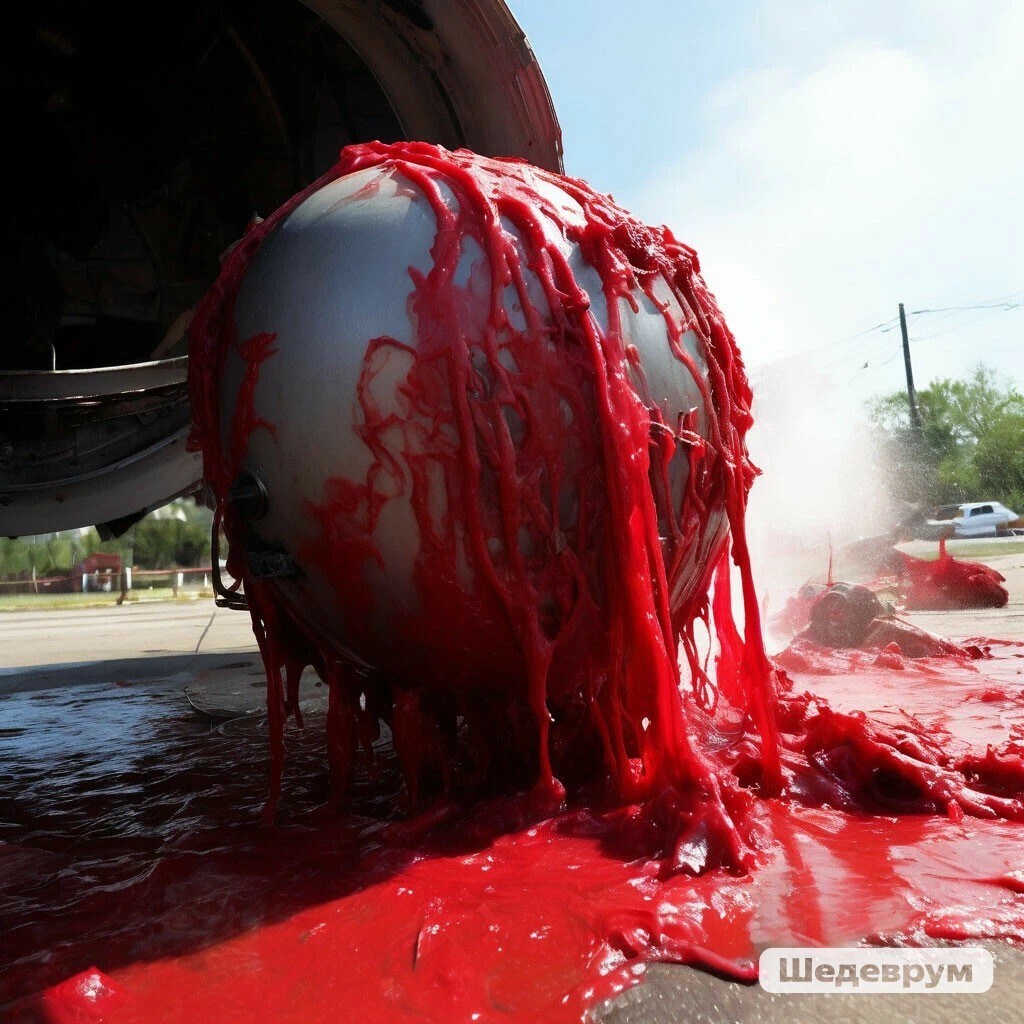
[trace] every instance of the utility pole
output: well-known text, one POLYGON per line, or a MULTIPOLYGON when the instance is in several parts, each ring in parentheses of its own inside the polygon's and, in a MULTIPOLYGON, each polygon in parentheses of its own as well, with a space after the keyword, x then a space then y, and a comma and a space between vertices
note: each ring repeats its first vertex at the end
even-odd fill
POLYGON ((908 334, 904 305, 901 301, 899 305, 899 315, 901 328, 904 360, 911 421, 912 426, 920 435, 923 430, 923 423, 918 406, 916 392, 914 384, 908 334))

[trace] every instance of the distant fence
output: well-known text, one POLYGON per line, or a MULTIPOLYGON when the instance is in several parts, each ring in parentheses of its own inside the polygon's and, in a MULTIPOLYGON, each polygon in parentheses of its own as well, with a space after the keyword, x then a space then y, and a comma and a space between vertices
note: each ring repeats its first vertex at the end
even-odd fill
POLYGON ((156 577, 162 577, 167 578, 170 586, 175 594, 185 586, 186 577, 193 577, 202 574, 202 580, 198 585, 207 588, 211 586, 212 569, 208 567, 146 570, 134 569, 125 569, 124 572, 126 577, 124 590, 133 590, 133 581, 143 579, 150 579, 156 577))
POLYGON ((192 568, 147 569, 125 568, 119 573, 101 570, 90 572, 44 577, 24 577, 12 580, 0 580, 0 594, 61 594, 77 592, 121 593, 132 590, 142 581, 163 578, 175 594, 186 585, 186 578, 201 587, 210 587, 212 574, 211 566, 192 568), (199 576, 203 577, 198 582, 191 578, 199 576))
POLYGON ((60 576, 38 577, 34 579, 30 577, 11 580, 0 580, 0 594, 19 593, 71 593, 73 588, 73 577, 69 574, 60 576))

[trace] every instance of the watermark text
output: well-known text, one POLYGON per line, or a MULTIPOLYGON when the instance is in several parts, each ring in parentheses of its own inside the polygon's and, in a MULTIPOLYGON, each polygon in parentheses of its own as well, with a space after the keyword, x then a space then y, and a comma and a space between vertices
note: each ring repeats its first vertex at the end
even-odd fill
POLYGON ((918 994, 981 993, 990 989, 993 981, 993 958, 988 950, 978 947, 887 948, 876 947, 783 948, 766 949, 759 958, 759 981, 765 990, 775 993, 811 993, 918 994))

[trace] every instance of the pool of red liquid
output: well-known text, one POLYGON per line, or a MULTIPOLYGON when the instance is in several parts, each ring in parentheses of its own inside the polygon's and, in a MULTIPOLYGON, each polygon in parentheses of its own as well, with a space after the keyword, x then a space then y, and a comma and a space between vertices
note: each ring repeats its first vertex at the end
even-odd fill
MULTIPOLYGON (((311 707, 303 731, 291 726, 279 825, 264 826, 261 815, 268 777, 266 719, 249 717, 210 730, 186 706, 178 681, 72 687, 7 695, 0 751, 6 782, 0 797, 0 1002, 8 1019, 53 1021, 337 1020, 339 1015, 389 1022, 433 1020, 577 1021, 601 999, 637 982, 652 959, 696 963, 749 979, 762 946, 986 937, 1024 944, 1024 828, 1020 821, 897 812, 901 792, 879 793, 874 813, 841 809, 812 799, 761 799, 751 810, 757 868, 741 873, 713 868, 696 877, 670 871, 638 822, 639 807, 578 808, 549 816, 512 797, 464 808, 442 803, 410 820, 400 815, 401 775, 385 735, 378 745, 376 778, 358 770, 349 813, 326 809, 325 711, 311 707)), ((1006 787, 1020 789, 1010 753, 1024 746, 1024 645, 986 641, 991 658, 894 660, 873 652, 796 651, 783 657, 792 678, 789 699, 856 720, 861 715, 904 739, 930 737, 955 761, 1001 759, 1006 787)))

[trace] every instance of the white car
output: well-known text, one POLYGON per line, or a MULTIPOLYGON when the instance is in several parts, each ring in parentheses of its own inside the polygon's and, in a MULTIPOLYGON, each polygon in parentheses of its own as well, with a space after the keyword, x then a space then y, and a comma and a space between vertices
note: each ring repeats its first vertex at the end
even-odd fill
POLYGON ((960 538, 977 537, 993 537, 1007 529, 1010 524, 1017 521, 1018 515, 1000 503, 992 501, 942 506, 935 510, 933 517, 926 521, 925 532, 927 538, 950 537, 960 538))

